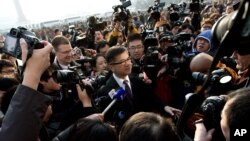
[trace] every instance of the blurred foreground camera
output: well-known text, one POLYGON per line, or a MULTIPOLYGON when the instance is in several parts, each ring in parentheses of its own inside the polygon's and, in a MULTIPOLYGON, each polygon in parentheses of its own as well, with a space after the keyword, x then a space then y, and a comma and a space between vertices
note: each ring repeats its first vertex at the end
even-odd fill
POLYGON ((200 12, 202 10, 203 4, 202 5, 203 0, 201 0, 201 3, 200 0, 192 0, 190 4, 189 5, 190 12, 200 12))
POLYGON ((23 27, 20 27, 16 28, 12 28, 8 34, 7 35, 4 45, 3 52, 14 57, 19 58, 17 59, 22 59, 22 54, 20 44, 20 38, 23 38, 26 42, 28 45, 28 55, 31 56, 33 52, 33 49, 39 49, 44 47, 44 44, 40 42, 40 41, 35 35, 35 34, 27 30, 27 29, 23 27))
POLYGON ((200 111, 203 116, 204 116, 203 118, 204 124, 207 130, 207 131, 213 128, 215 129, 215 132, 213 134, 213 140, 220 140, 220 141, 224 140, 224 137, 221 128, 220 124, 221 118, 221 112, 226 102, 225 99, 218 96, 209 96, 211 97, 207 97, 203 102, 200 107, 200 111))
POLYGON ((222 110, 225 104, 225 100, 222 98, 218 96, 211 96, 207 98, 206 98, 204 102, 202 104, 200 108, 201 110, 201 112, 204 116, 204 123, 207 129, 208 130, 212 128, 219 127, 220 127, 221 113, 222 110))
MULTIPOLYGON (((210 85, 209 86, 208 91, 209 95, 217 95, 228 92, 228 91, 233 89, 234 87, 234 81, 235 79, 231 71, 230 73, 227 69, 223 68, 221 69, 213 70, 212 75, 208 80, 210 85)), ((207 75, 199 72, 193 72, 192 74, 193 78, 198 84, 202 84, 206 81, 207 77, 207 75)))

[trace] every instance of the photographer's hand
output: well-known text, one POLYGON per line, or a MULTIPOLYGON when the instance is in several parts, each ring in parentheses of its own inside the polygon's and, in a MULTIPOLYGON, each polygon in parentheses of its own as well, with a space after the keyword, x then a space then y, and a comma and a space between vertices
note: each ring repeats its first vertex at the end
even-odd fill
POLYGON ((144 72, 142 74, 142 78, 144 79, 142 79, 144 83, 148 85, 152 83, 152 80, 148 78, 147 74, 144 72))
POLYGON ((164 110, 172 116, 176 116, 178 119, 180 116, 182 111, 178 109, 168 106, 166 106, 165 105, 164 110))
POLYGON ((86 91, 86 89, 82 90, 79 84, 76 84, 77 92, 78 92, 78 96, 80 100, 82 103, 83 107, 92 107, 91 99, 88 95, 86 91))
POLYGON ((50 52, 51 52, 53 48, 51 44, 47 42, 43 42, 45 46, 45 47, 41 49, 37 49, 33 50, 33 53, 31 57, 27 60, 28 50, 28 46, 25 40, 21 38, 20 40, 20 44, 22 51, 22 59, 23 63, 26 63, 26 67, 24 72, 24 76, 22 84, 35 90, 37 90, 38 84, 39 84, 40 78, 43 72, 49 67, 50 63, 50 52))
POLYGON ((195 125, 196 127, 194 141, 211 141, 212 139, 212 135, 215 130, 213 129, 212 129, 207 132, 207 131, 202 121, 202 120, 199 120, 198 122, 197 121, 195 125), (201 121, 200 123, 199 121, 200 121, 201 121))

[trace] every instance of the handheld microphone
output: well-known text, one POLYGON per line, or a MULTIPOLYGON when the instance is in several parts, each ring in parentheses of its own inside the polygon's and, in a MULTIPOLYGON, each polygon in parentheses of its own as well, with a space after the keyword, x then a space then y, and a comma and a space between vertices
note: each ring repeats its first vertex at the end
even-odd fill
POLYGON ((125 90, 121 88, 119 89, 118 90, 114 92, 115 93, 111 95, 113 95, 113 99, 111 103, 106 107, 102 113, 104 116, 118 100, 119 101, 120 101, 124 99, 125 95, 125 90))

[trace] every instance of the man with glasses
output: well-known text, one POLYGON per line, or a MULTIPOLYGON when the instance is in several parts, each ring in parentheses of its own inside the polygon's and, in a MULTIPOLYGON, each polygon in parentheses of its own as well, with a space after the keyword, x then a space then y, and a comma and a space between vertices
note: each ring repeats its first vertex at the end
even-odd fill
POLYGON ((130 54, 132 60, 133 58, 133 61, 139 61, 144 54, 144 48, 142 38, 140 34, 136 33, 135 34, 131 34, 129 35, 127 40, 128 46, 128 50, 130 54))
POLYGON ((113 122, 119 129, 122 125, 129 117, 135 113, 142 111, 158 111, 163 113, 167 108, 169 106, 163 106, 160 102, 156 100, 151 89, 138 77, 134 75, 131 75, 132 67, 132 63, 128 51, 125 47, 119 46, 114 46, 109 49, 106 55, 107 62, 111 71, 113 72, 112 76, 107 80, 106 85, 100 88, 97 93, 97 98, 104 97, 106 98, 101 102, 100 110, 104 110, 109 104, 112 100, 112 90, 116 91, 122 88, 125 90, 125 95, 123 100, 117 102, 105 115, 105 120, 113 122))

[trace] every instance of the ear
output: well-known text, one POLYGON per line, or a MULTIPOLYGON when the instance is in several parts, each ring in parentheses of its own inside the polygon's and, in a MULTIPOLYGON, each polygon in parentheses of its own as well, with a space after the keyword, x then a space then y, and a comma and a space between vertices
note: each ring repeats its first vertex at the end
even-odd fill
POLYGON ((108 64, 108 68, 113 72, 114 72, 114 68, 113 65, 108 64))

